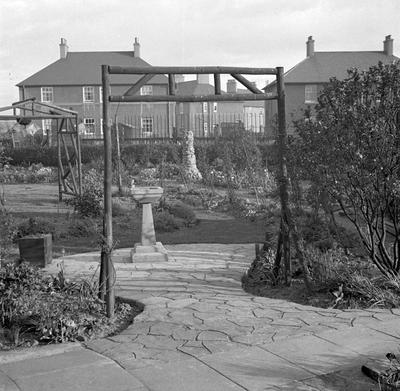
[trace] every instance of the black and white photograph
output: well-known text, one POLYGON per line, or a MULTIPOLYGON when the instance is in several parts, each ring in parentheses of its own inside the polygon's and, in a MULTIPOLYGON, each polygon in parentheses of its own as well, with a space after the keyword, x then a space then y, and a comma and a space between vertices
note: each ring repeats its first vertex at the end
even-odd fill
POLYGON ((0 391, 400 391, 400 0, 0 0, 0 391))

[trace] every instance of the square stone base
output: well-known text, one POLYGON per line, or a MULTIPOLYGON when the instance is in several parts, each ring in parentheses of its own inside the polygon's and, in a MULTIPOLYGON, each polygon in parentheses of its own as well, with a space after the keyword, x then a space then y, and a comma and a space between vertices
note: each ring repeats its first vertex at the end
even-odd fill
POLYGON ((146 262, 164 262, 168 261, 168 255, 167 251, 164 247, 161 242, 156 242, 156 245, 143 245, 139 243, 134 245, 136 246, 131 250, 131 262, 135 263, 146 262))

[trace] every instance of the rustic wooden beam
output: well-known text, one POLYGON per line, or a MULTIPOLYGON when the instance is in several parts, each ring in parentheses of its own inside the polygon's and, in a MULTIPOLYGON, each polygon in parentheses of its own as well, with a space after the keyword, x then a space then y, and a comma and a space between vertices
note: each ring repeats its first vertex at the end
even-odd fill
POLYGON ((277 73, 276 68, 254 68, 232 67, 213 66, 191 67, 177 67, 159 66, 137 67, 108 66, 108 72, 111 74, 213 74, 217 73, 222 74, 230 74, 235 73, 257 75, 276 75, 277 73))
POLYGON ((31 97, 33 98, 28 98, 20 101, 14 102, 13 101, 12 105, 16 105, 32 101, 36 101, 36 97, 31 97))
POLYGON ((220 75, 219 73, 215 73, 214 76, 214 83, 215 95, 221 95, 221 86, 220 75))
POLYGON ((60 119, 60 115, 52 115, 48 114, 50 115, 16 115, 18 116, 10 115, 0 115, 0 120, 16 120, 22 118, 30 119, 32 120, 51 119, 60 119))
POLYGON ((231 74, 231 76, 241 83, 244 86, 250 91, 255 94, 263 94, 263 92, 256 87, 252 85, 252 83, 247 79, 241 75, 239 74, 231 74))
MULTIPOLYGON (((101 277, 105 277, 105 281, 100 281, 99 287, 105 283, 105 296, 107 317, 111 318, 114 316, 115 298, 114 288, 115 278, 115 272, 112 261, 113 238, 112 227, 112 143, 110 121, 110 106, 108 98, 110 94, 110 77, 107 65, 102 65, 103 107, 103 126, 104 148, 104 204, 103 227, 103 235, 105 242, 102 246, 101 253, 101 268, 103 269, 100 273, 101 277)), ((140 99, 144 96, 138 96, 140 99)))
POLYGON ((127 96, 136 94, 141 88, 143 86, 155 76, 154 74, 146 74, 140 79, 131 87, 124 93, 124 96, 127 96))
POLYGON ((110 102, 209 102, 214 101, 218 102, 225 101, 227 102, 232 101, 252 101, 275 100, 277 99, 277 95, 268 96, 262 93, 263 94, 234 94, 212 95, 202 95, 194 96, 196 95, 181 96, 177 95, 173 96, 162 95, 158 96, 157 95, 149 96, 124 96, 112 95, 108 98, 110 102))
MULTIPOLYGON (((71 176, 73 185, 73 192, 74 190, 75 194, 78 194, 77 189, 77 187, 74 175, 73 174, 73 169, 71 164, 71 160, 69 155, 68 148, 65 141, 62 133, 60 133, 61 137, 62 144, 63 144, 67 162, 71 176)), ((64 118, 61 125, 61 127, 65 120, 64 118)))
POLYGON ((77 116, 79 114, 75 111, 71 110, 63 108, 62 108, 58 106, 53 105, 41 102, 36 102, 37 105, 39 105, 51 108, 55 110, 59 110, 59 111, 63 112, 77 116))

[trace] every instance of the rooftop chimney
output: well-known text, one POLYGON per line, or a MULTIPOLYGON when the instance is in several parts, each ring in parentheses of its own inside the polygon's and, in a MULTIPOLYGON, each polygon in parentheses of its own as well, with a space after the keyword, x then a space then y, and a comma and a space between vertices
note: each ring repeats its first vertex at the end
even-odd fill
POLYGON ((237 91, 237 83, 235 79, 229 79, 227 82, 227 93, 236 93, 237 91))
POLYGON ((387 35, 385 38, 384 45, 384 50, 383 50, 386 55, 391 56, 393 55, 393 40, 391 37, 391 35, 387 35))
POLYGON ((312 37, 313 36, 309 36, 307 41, 306 44, 306 53, 307 57, 310 57, 314 55, 314 42, 315 42, 312 37))
POLYGON ((207 74, 197 74, 197 83, 200 84, 209 84, 209 75, 207 74))
POLYGON ((67 40, 65 38, 61 38, 61 42, 59 46, 60 50, 60 59, 65 59, 67 57, 68 51, 67 40))
POLYGON ((140 45, 138 41, 138 39, 139 38, 135 37, 134 46, 133 44, 134 48, 134 57, 140 57, 140 45))

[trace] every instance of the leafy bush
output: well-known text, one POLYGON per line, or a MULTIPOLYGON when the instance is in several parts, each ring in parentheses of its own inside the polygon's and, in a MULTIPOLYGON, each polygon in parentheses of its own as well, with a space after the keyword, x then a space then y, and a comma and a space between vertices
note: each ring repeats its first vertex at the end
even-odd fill
POLYGON ((15 237, 16 237, 18 230, 17 226, 13 217, 11 213, 4 207, 0 207, 0 262, 3 262, 9 254, 15 237))
POLYGON ((196 223, 197 221, 196 216, 194 212, 191 207, 187 205, 180 201, 176 201, 176 202, 169 204, 165 205, 170 213, 176 217, 181 219, 184 220, 186 226, 191 225, 196 223))
POLYGON ((266 285, 270 286, 274 285, 278 282, 279 276, 277 279, 274 275, 274 262, 276 254, 275 251, 269 248, 264 251, 257 257, 254 259, 249 268, 242 277, 242 285, 248 289, 252 290, 252 288, 260 288, 266 285))
POLYGON ((92 219, 87 217, 88 218, 73 219, 69 225, 68 227, 68 231, 67 232, 69 236, 76 237, 86 237, 90 236, 99 232, 99 228, 97 223, 96 221, 92 219))
POLYGON ((181 224, 179 220, 167 210, 162 210, 160 211, 155 211, 154 216, 154 226, 156 231, 161 232, 171 232, 175 230, 180 228, 182 224, 181 224))
POLYGON ((82 194, 73 197, 65 201, 67 205, 71 205, 78 214, 83 217, 99 217, 102 212, 103 188, 103 178, 99 172, 95 169, 91 169, 83 175, 83 181, 82 194))
POLYGON ((115 200, 113 200, 112 205, 112 215, 115 216, 125 216, 132 210, 126 205, 122 204, 122 203, 115 200))
POLYGON ((53 182, 57 180, 57 172, 54 168, 48 167, 44 167, 40 164, 37 165, 33 164, 27 168, 23 167, 18 167, 7 165, 4 166, 2 171, 0 171, 0 182, 5 183, 48 183, 53 182))
POLYGON ((158 168, 144 168, 140 170, 139 177, 140 184, 150 185, 154 185, 158 184, 159 180, 159 173, 157 169, 158 168))
POLYGON ((54 224, 46 218, 35 217, 31 217, 24 221, 18 225, 17 230, 14 236, 14 240, 27 236, 51 233, 54 238, 57 233, 54 224))
POLYGON ((9 264, 0 270, 0 326, 10 333, 9 338, 18 346, 20 334, 30 331, 38 341, 57 343, 61 342, 87 339, 110 322, 105 315, 104 303, 98 299, 97 294, 98 290, 96 284, 89 280, 82 280, 75 282, 66 281, 62 268, 57 276, 51 277, 44 276, 34 267, 26 263, 17 266, 9 264))

